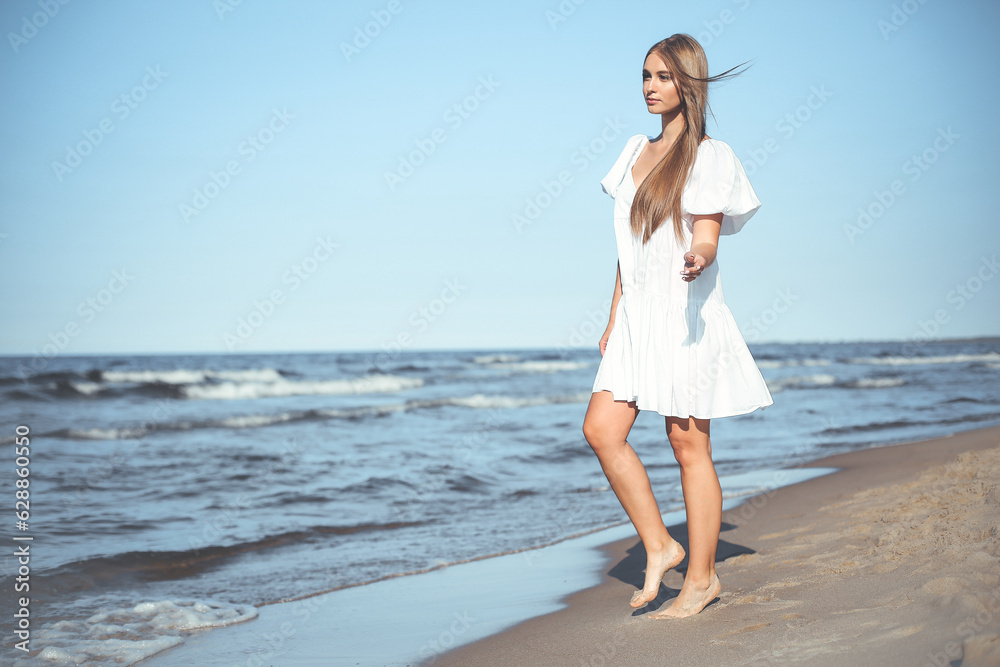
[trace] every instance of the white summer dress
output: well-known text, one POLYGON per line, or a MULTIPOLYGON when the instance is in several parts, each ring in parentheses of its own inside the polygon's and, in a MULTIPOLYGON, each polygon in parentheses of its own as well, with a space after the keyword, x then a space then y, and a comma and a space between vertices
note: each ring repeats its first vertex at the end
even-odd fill
POLYGON ((773 404, 772 396, 724 299, 718 258, 691 282, 684 281, 680 273, 685 265, 683 255, 690 251, 694 214, 723 214, 720 236, 736 234, 761 206, 737 156, 726 142, 709 138, 702 142, 681 198, 685 244, 678 244, 670 217, 663 221, 644 246, 631 232, 629 215, 636 189, 631 169, 650 137, 642 134, 630 136, 622 153, 600 185, 614 200, 614 226, 623 291, 616 308, 614 322, 593 386, 593 392, 610 390, 614 400, 635 401, 638 410, 653 410, 664 416, 712 418, 745 414, 773 404))

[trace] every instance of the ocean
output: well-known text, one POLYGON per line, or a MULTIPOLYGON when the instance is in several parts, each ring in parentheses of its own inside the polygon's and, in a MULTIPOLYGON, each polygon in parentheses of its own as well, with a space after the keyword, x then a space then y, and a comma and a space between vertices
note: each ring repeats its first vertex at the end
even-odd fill
MULTIPOLYGON (((9 456, 4 475, 12 504, 18 479, 29 479, 30 517, 19 531, 12 516, 8 535, 26 537, 0 552, 3 608, 16 611, 19 596, 30 595, 31 650, 55 663, 130 664, 182 641, 185 632, 252 620, 261 605, 536 547, 628 521, 582 433, 582 423, 600 354, 592 349, 482 350, 279 354, 37 357, 0 357, 0 440, 9 456), (29 460, 15 456, 15 437, 28 430, 29 460), (26 567, 14 552, 26 546, 31 556, 26 567), (29 584, 29 592, 14 593, 17 580, 29 584)), ((809 461, 834 453, 927 438, 1000 424, 1000 338, 924 342, 774 343, 749 346, 776 402, 765 410, 711 421, 713 454, 727 499, 761 492, 743 473, 809 461)), ((683 508, 678 469, 665 434, 663 417, 642 411, 628 439, 647 467, 662 512, 683 508)), ((16 625, 10 613, 3 615, 4 663, 13 663, 26 655, 12 647, 16 625)))

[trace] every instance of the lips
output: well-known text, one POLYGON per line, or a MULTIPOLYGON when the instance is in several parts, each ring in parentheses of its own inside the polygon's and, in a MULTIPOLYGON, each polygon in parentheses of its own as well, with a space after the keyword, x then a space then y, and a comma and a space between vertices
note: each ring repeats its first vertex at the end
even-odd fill
POLYGON ((651 98, 647 97, 646 99, 648 103, 654 103, 659 101, 659 100, 655 98, 651 98))

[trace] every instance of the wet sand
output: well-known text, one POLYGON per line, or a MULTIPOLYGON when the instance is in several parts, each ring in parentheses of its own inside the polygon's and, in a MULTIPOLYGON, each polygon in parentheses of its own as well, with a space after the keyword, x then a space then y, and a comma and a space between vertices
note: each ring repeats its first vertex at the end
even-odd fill
MULTIPOLYGON (((436 656, 428 665, 604 665, 649 664, 694 665, 1000 665, 1000 426, 935 439, 846 453, 811 462, 805 467, 838 467, 838 472, 763 493, 724 513, 717 567, 723 593, 699 615, 685 619, 648 619, 643 616, 668 604, 681 588, 686 561, 664 578, 659 597, 646 607, 635 611, 627 604, 633 592, 642 586, 645 555, 637 536, 603 546, 607 559, 600 583, 567 597, 567 608, 525 621, 507 630, 436 656)), ((684 524, 670 527, 671 533, 687 548, 684 524)), ((490 601, 478 599, 474 606, 487 607, 490 601)))

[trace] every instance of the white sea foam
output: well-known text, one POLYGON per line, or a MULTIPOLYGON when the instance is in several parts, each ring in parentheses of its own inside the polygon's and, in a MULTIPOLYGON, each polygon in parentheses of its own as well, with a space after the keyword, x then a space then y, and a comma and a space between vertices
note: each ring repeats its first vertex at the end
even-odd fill
POLYGON ((509 362, 518 361, 520 357, 515 355, 503 354, 492 354, 494 355, 489 355, 474 357, 473 362, 481 364, 489 364, 503 362, 509 362))
POLYGON ((775 380, 766 381, 768 388, 771 393, 776 393, 788 388, 812 388, 830 386, 835 384, 836 380, 835 376, 828 374, 816 374, 805 376, 796 376, 775 380))
POLYGON ((906 383, 903 378, 863 378, 847 384, 850 386, 860 388, 886 388, 900 386, 906 383))
POLYGON ((73 429, 69 429, 59 434, 66 433, 62 437, 81 440, 118 440, 135 438, 139 438, 147 433, 147 429, 143 427, 140 426, 136 427, 107 428, 73 429))
POLYGON ((406 402, 345 408, 263 414, 238 415, 196 422, 187 421, 167 422, 148 428, 143 426, 125 427, 98 427, 86 429, 68 429, 49 434, 50 436, 81 440, 119 440, 140 438, 152 431, 168 430, 177 431, 199 428, 231 428, 235 429, 263 427, 303 419, 353 419, 382 416, 410 410, 454 406, 478 409, 517 408, 549 404, 582 403, 590 400, 591 392, 581 392, 576 394, 541 396, 528 396, 486 395, 479 393, 466 396, 448 397, 433 399, 414 399, 406 402))
POLYGON ((105 385, 99 383, 80 381, 69 383, 72 388, 82 394, 89 395, 96 393, 105 388, 105 385))
POLYGON ((241 382, 276 382, 284 379, 277 370, 269 368, 257 369, 225 370, 219 371, 203 369, 151 370, 129 371, 102 371, 101 376, 104 381, 116 383, 145 383, 158 382, 170 384, 182 385, 203 383, 209 380, 219 380, 241 382))
POLYGON ((785 367, 802 366, 825 366, 829 365, 833 362, 828 359, 796 359, 774 360, 769 359, 756 361, 759 368, 765 368, 772 369, 785 367))
POLYGON ((184 642, 182 633, 196 630, 222 627, 254 619, 258 616, 258 609, 251 605, 237 605, 211 600, 162 600, 154 602, 142 602, 132 607, 97 613, 82 621, 60 621, 33 632, 32 645, 45 647, 30 660, 16 660, 15 665, 43 664, 64 665, 99 664, 132 665, 166 649, 184 642))
POLYGON ((336 395, 378 393, 391 393, 423 386, 423 379, 386 375, 370 375, 357 378, 319 381, 290 381, 282 378, 272 382, 226 382, 215 384, 199 384, 184 386, 180 390, 186 398, 197 399, 228 400, 307 395, 336 395))
POLYGON ((593 362, 553 361, 525 361, 521 362, 501 363, 491 363, 487 365, 491 368, 514 371, 515 372, 539 372, 548 373, 567 370, 574 370, 591 366, 593 362))
POLYGON ((516 408, 547 404, 587 402, 592 394, 588 392, 568 395, 548 396, 532 396, 528 397, 518 396, 494 395, 490 396, 479 393, 468 396, 412 401, 409 405, 413 407, 435 407, 447 405, 480 409, 505 408, 516 408))
POLYGON ((1000 352, 990 352, 981 354, 960 354, 933 356, 897 356, 875 357, 864 357, 848 359, 850 363, 885 365, 937 364, 945 364, 979 362, 1000 362, 1000 352))

